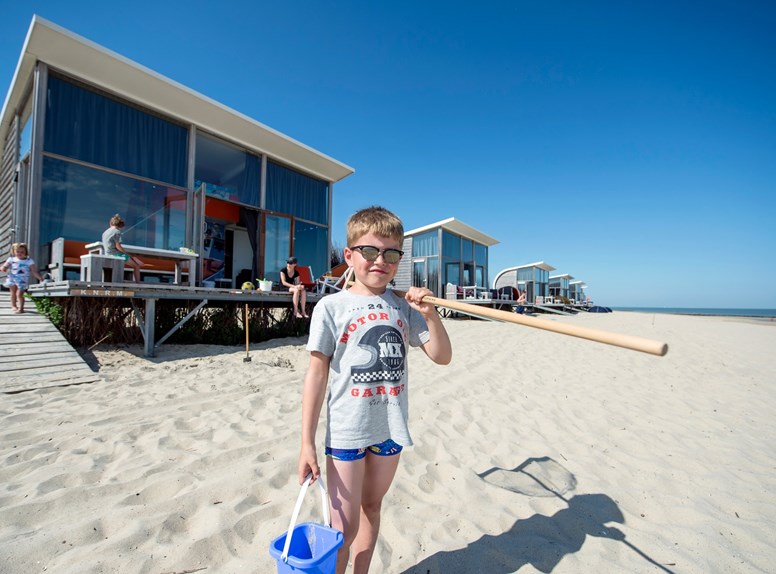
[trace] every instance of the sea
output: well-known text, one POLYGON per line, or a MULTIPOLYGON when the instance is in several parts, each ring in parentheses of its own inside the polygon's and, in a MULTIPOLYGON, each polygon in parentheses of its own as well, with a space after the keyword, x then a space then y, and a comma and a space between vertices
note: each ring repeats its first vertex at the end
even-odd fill
POLYGON ((661 313, 691 315, 720 316, 750 317, 767 318, 776 318, 776 309, 749 309, 727 308, 702 308, 658 307, 612 307, 612 311, 632 311, 650 313, 661 313))

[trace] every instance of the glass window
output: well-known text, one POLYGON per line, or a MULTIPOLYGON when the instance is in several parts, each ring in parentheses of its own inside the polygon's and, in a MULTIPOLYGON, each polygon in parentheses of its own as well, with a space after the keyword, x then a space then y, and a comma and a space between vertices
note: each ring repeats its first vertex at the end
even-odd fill
POLYGON ((40 243, 44 244, 58 237, 87 242, 99 241, 104 230, 108 228, 110 218, 117 213, 125 219, 126 225, 122 233, 124 242, 132 245, 175 250, 185 245, 185 227, 186 191, 148 183, 124 176, 44 156, 40 210, 40 243))
POLYGON ((280 165, 268 160, 267 165, 266 196, 266 209, 270 211, 292 215, 299 218, 328 226, 328 201, 329 183, 316 179, 280 165))
POLYGON ((426 260, 427 264, 427 269, 426 269, 428 281, 427 282, 427 286, 438 298, 444 294, 439 292, 439 258, 435 257, 431 257, 426 260))
POLYGON ((187 187, 187 161, 188 129, 124 103, 79 86, 54 74, 50 74, 48 80, 45 123, 44 150, 49 152, 120 171, 182 187, 187 187))
POLYGON ((206 185, 206 193, 212 196, 257 207, 259 206, 260 176, 260 162, 258 157, 226 142, 198 131, 196 141, 195 187, 199 187, 203 181, 206 185))
POLYGON ((290 239, 291 219, 286 217, 274 216, 266 216, 265 233, 265 252, 264 277, 277 283, 279 280, 279 272, 281 268, 285 266, 287 257, 289 257, 291 244, 290 239))
POLYGON ((475 284, 474 282, 475 278, 474 273, 474 265, 471 263, 463 263, 463 286, 471 286, 475 284))
POLYGON ((205 232, 203 240, 203 249, 201 254, 203 265, 203 281, 207 280, 212 281, 225 278, 226 256, 226 228, 225 224, 219 221, 206 217, 205 226, 205 232))
POLYGON ((444 267, 444 274, 445 272, 444 282, 445 284, 450 283, 457 285, 461 285, 460 276, 460 264, 456 262, 457 263, 446 263, 444 267))
POLYGON ((461 243, 462 245, 462 261, 467 262, 473 262, 473 241, 466 239, 462 239, 461 243))
POLYGON ((293 255, 298 259, 298 265, 309 266, 314 277, 319 277, 329 270, 330 267, 328 249, 328 239, 327 228, 309 223, 305 223, 297 220, 294 225, 294 251, 293 255))
POLYGON ((476 263, 479 265, 487 266, 487 247, 481 244, 474 243, 474 255, 476 263))
POLYGON ((412 242, 412 256, 415 257, 434 256, 438 254, 438 243, 437 239, 438 235, 437 231, 432 231, 414 236, 412 242))
POLYGON ((20 142, 20 159, 25 157, 26 154, 30 152, 31 148, 32 122, 31 119, 32 116, 28 116, 27 120, 24 123, 21 131, 20 142))
POLYGON ((426 267, 425 260, 413 261, 412 285, 419 287, 426 287, 427 280, 426 275, 426 267))
POLYGON ((443 231, 443 255, 452 259, 461 260, 461 240, 459 236, 451 234, 446 231, 443 231))

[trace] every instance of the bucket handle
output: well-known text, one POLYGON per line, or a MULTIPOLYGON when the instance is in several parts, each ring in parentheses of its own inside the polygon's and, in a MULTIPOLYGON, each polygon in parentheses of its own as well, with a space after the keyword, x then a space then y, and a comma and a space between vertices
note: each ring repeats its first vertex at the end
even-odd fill
MULTIPOLYGON (((284 563, 287 562, 288 552, 290 548, 293 531, 308 487, 312 479, 312 472, 307 476, 302 486, 295 505, 287 532, 284 546, 281 557, 284 563)), ((327 493, 321 476, 317 481, 319 485, 322 499, 322 511, 325 525, 330 526, 330 520, 327 493)))

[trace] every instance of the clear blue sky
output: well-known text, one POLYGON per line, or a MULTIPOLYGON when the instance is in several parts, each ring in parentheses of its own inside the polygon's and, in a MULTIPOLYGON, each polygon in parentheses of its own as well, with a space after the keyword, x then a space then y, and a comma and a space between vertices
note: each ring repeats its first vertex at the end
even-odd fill
POLYGON ((0 82, 3 98, 11 80, 31 18, 35 13, 220 102, 355 168, 357 172, 334 187, 334 240, 342 245, 346 218, 358 208, 378 203, 398 212, 408 230, 453 216, 501 241, 490 250, 490 277, 503 268, 541 260, 588 283, 590 297, 604 305, 776 308, 776 5, 771 1, 577 2, 337 1, 70 1, 0 1, 0 82))

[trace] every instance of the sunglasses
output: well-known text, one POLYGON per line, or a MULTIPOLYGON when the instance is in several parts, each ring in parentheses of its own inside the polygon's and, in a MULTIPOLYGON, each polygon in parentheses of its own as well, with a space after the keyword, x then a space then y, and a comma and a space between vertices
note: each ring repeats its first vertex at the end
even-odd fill
POLYGON ((381 250, 375 246, 363 245, 350 247, 351 250, 359 251, 365 260, 372 262, 377 260, 378 257, 382 254, 385 262, 389 264, 395 264, 399 262, 405 252, 397 249, 389 249, 381 250))

